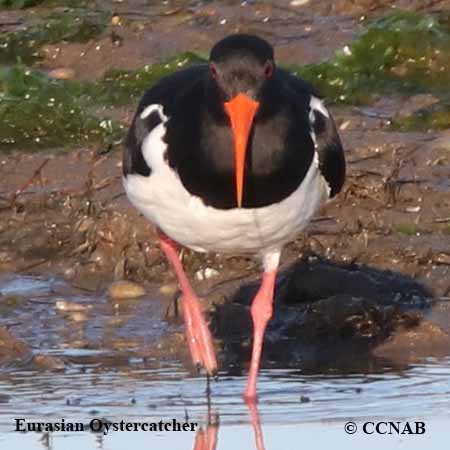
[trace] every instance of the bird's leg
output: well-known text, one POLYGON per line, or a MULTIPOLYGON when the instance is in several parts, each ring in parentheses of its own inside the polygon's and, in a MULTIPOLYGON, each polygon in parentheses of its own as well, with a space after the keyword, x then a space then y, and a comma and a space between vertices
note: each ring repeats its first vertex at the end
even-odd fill
POLYGON ((256 402, 256 386, 260 363, 262 351, 264 336, 267 325, 272 316, 273 300, 276 275, 278 267, 280 255, 280 250, 266 254, 263 261, 264 265, 264 272, 261 286, 252 303, 251 309, 251 313, 253 324, 253 346, 249 373, 244 397, 247 402, 256 402))
POLYGON ((159 233, 160 245, 176 274, 183 296, 183 308, 186 336, 191 355, 194 365, 204 367, 209 375, 216 376, 217 370, 217 364, 213 344, 212 337, 207 324, 203 316, 199 299, 194 292, 184 271, 178 255, 176 243, 161 232, 159 233))

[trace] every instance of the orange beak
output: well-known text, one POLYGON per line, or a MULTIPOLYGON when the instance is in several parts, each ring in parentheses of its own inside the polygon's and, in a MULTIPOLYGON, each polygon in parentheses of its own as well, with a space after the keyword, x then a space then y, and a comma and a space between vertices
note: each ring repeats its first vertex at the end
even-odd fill
POLYGON ((243 93, 240 93, 231 100, 223 104, 230 119, 234 139, 235 159, 235 171, 237 204, 239 208, 242 206, 244 175, 244 169, 248 139, 256 112, 259 106, 259 102, 253 100, 243 93))

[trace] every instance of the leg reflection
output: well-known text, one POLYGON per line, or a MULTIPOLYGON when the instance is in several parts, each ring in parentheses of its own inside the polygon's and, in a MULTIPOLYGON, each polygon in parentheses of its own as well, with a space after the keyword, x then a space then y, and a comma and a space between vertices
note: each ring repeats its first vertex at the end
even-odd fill
MULTIPOLYGON (((219 416, 218 412, 213 412, 211 409, 211 404, 209 396, 207 394, 208 416, 208 420, 206 430, 202 427, 197 431, 194 444, 194 450, 217 450, 219 423, 219 416)), ((250 421, 254 432, 255 440, 255 450, 265 450, 263 436, 257 402, 253 399, 246 401, 248 409, 250 421)))
POLYGON ((218 438, 219 418, 218 414, 208 412, 208 421, 206 429, 201 428, 197 431, 195 440, 194 445, 194 450, 216 450, 218 438))
POLYGON ((263 437, 258 408, 257 402, 251 399, 246 401, 247 406, 249 411, 250 421, 254 431, 255 438, 256 450, 265 450, 264 442, 263 437))

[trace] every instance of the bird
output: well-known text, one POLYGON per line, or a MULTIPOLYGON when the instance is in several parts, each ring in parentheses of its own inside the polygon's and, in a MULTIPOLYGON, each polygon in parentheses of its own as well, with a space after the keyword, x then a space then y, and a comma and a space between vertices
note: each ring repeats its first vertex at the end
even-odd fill
POLYGON ((250 34, 239 33, 226 36, 213 46, 207 62, 183 68, 161 79, 143 94, 124 142, 123 165, 123 183, 128 199, 158 230, 160 246, 176 274, 181 291, 186 339, 194 365, 211 376, 217 376, 218 367, 212 336, 204 317, 200 303, 183 268, 179 255, 180 249, 185 247, 197 252, 252 255, 262 262, 262 282, 250 308, 253 327, 253 343, 248 377, 243 397, 248 402, 257 402, 257 379, 260 366, 265 331, 272 316, 275 284, 282 248, 297 237, 321 206, 341 191, 345 178, 345 155, 333 117, 319 94, 311 84, 276 64, 273 47, 263 38, 250 34))

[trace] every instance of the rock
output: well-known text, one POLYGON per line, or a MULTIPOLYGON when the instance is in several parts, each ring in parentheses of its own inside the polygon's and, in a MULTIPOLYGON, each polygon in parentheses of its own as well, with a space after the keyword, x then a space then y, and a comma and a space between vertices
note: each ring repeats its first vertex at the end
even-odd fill
POLYGON ((141 297, 147 294, 145 290, 141 285, 127 280, 120 280, 112 283, 108 289, 108 294, 111 298, 116 299, 128 299, 141 297))
POLYGON ((31 359, 32 355, 31 349, 24 343, 18 340, 11 335, 7 329, 0 327, 0 367, 5 365, 10 366, 16 362, 27 362, 31 359))
POLYGON ((202 281, 207 280, 211 278, 217 277, 219 276, 219 272, 213 268, 207 267, 206 268, 198 270, 195 275, 198 281, 202 281))
MULTIPOLYGON (((274 314, 268 326, 264 344, 264 359, 288 367, 300 368, 305 371, 323 371, 324 366, 341 370, 364 370, 379 362, 379 355, 374 352, 402 329, 406 334, 420 329, 424 314, 432 308, 431 293, 414 279, 396 273, 362 265, 337 263, 314 258, 306 258, 279 274, 275 291, 274 314)), ((220 345, 225 349, 223 363, 225 367, 234 367, 244 364, 248 361, 250 350, 246 344, 252 333, 252 321, 250 313, 250 305, 260 286, 260 281, 241 286, 230 301, 217 305, 212 314, 212 329, 215 337, 222 341, 220 345)), ((437 337, 431 347, 437 346, 438 337, 445 338, 444 334, 438 330, 430 330, 429 335, 437 337)))
POLYGON ((70 68, 66 68, 62 67, 64 68, 58 68, 51 70, 48 74, 50 77, 61 80, 69 80, 75 78, 75 70, 70 68))
POLYGON ((2 295, 0 292, 0 313, 6 314, 15 310, 24 304, 28 300, 23 296, 15 294, 2 295))
POLYGON ((174 283, 167 283, 169 284, 162 285, 159 289, 159 290, 161 294, 170 296, 175 294, 178 290, 178 285, 174 283))
POLYGON ((55 305, 55 307, 58 311, 67 312, 83 312, 88 310, 92 308, 92 305, 86 305, 73 302, 65 300, 58 300, 55 305))
POLYGON ((74 322, 83 322, 87 320, 88 319, 88 315, 82 312, 72 312, 67 316, 74 322))
POLYGON ((94 272, 85 269, 81 269, 76 272, 75 276, 72 280, 72 285, 76 288, 87 291, 92 292, 98 292, 102 286, 103 281, 100 273, 94 272))
POLYGON ((401 361, 408 362, 427 357, 437 357, 448 356, 450 353, 450 335, 446 332, 438 325, 427 320, 422 320, 417 326, 407 329, 401 329, 391 336, 373 351, 374 355, 380 357, 395 361, 401 361))
POLYGON ((35 368, 42 370, 62 370, 65 368, 65 364, 62 359, 56 357, 40 354, 36 354, 32 359, 32 363, 35 368))

